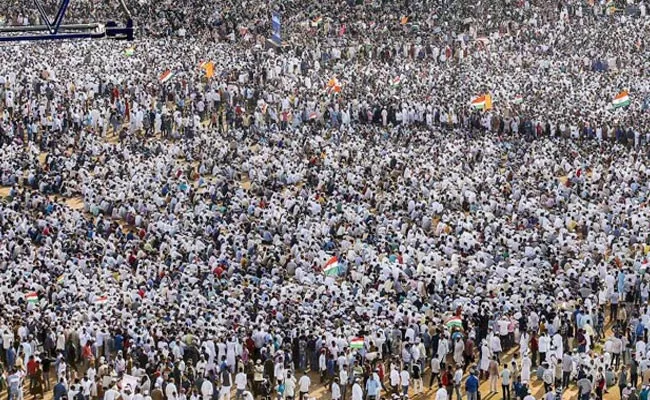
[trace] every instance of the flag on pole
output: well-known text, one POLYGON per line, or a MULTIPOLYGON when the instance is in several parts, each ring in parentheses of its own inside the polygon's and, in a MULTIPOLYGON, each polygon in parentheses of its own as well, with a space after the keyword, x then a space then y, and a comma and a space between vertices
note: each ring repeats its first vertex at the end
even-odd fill
POLYGON ((409 17, 407 16, 402 16, 400 19, 400 24, 402 25, 406 25, 408 23, 409 19, 409 17))
POLYGON ((514 99, 513 98, 513 103, 517 105, 524 103, 522 102, 524 101, 522 96, 520 95, 516 95, 514 99))
POLYGON ((396 87, 400 85, 401 83, 401 76, 396 76, 398 77, 393 78, 390 83, 392 87, 396 87))
POLYGON ((333 77, 328 81, 326 91, 331 94, 332 93, 340 93, 341 89, 341 85, 337 78, 333 77))
POLYGON ((210 79, 214 76, 214 72, 215 64, 210 60, 205 60, 207 61, 202 61, 199 65, 199 69, 205 71, 205 74, 206 78, 210 79))
POLYGON ((455 316, 449 319, 445 322, 445 326, 449 329, 455 329, 453 328, 462 329, 463 327, 461 318, 455 316))
POLYGON ((172 79, 172 78, 174 75, 172 71, 168 69, 167 68, 159 77, 159 82, 161 83, 165 83, 172 79))
POLYGON ((102 305, 107 303, 108 301, 108 296, 104 295, 100 296, 95 299, 95 304, 98 305, 102 305))
POLYGON ((134 47, 130 47, 124 50, 126 51, 124 52, 125 56, 130 57, 134 55, 135 49, 134 47))
POLYGON ((471 107, 476 110, 481 110, 486 111, 491 109, 492 107, 492 100, 491 95, 487 94, 485 95, 479 96, 475 98, 471 101, 471 107))
POLYGON ((38 294, 35 292, 30 292, 25 295, 25 300, 29 303, 34 304, 38 302, 38 294))
POLYGON ((313 111, 309 113, 309 119, 312 120, 317 118, 317 113, 314 111, 313 111))
POLYGON ((625 107, 630 105, 631 101, 629 97, 629 93, 627 91, 623 91, 617 95, 613 98, 612 104, 614 108, 620 108, 625 107))
POLYGON ((332 256, 327 262, 323 268, 323 272, 325 276, 338 276, 339 274, 339 264, 338 259, 336 256, 332 256))
POLYGON ((350 342, 350 348, 353 349, 362 349, 364 346, 364 337, 354 337, 350 342))
POLYGON ((64 282, 65 278, 64 274, 60 275, 56 280, 57 284, 62 284, 64 282))
POLYGON ((317 26, 322 22, 323 18, 319 16, 319 17, 314 18, 312 21, 312 26, 317 26))
POLYGON ((214 69, 215 65, 214 62, 211 61, 207 63, 207 64, 205 67, 205 74, 206 78, 211 79, 214 75, 214 69))

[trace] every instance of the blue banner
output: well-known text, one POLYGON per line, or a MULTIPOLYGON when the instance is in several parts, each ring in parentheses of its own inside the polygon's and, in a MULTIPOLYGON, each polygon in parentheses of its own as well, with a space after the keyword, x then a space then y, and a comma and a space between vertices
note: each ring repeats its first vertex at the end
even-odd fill
POLYGON ((281 18, 279 13, 274 12, 272 15, 272 35, 271 39, 276 45, 280 46, 281 44, 281 18))

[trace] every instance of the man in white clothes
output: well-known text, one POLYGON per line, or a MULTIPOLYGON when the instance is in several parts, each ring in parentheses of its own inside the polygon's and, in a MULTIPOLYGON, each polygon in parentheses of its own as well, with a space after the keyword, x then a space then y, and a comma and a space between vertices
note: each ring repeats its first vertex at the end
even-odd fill
POLYGON ((544 362, 546 361, 546 354, 550 349, 550 345, 551 341, 546 332, 544 332, 540 337, 538 342, 539 354, 539 363, 540 365, 544 362))
POLYGON ((408 395, 408 391, 410 382, 410 374, 406 368, 404 368, 400 373, 400 381, 402 389, 402 394, 404 395, 408 395))
POLYGON ((300 399, 302 399, 306 396, 308 395, 311 382, 310 378, 309 377, 305 371, 301 377, 298 382, 299 389, 300 395, 300 399))
POLYGON ((354 383, 352 387, 352 400, 363 400, 363 391, 359 382, 359 378, 355 378, 354 383))
POLYGON ((236 400, 241 400, 243 396, 244 391, 246 390, 247 382, 247 377, 242 368, 240 371, 236 374, 235 378, 236 392, 236 400))
POLYGON ((436 397, 435 400, 448 400, 448 394, 444 386, 440 386, 436 393, 436 397))
POLYGON ((390 384, 392 389, 396 394, 400 385, 400 374, 395 365, 391 365, 390 380, 390 384))
POLYGON ((341 391, 339 383, 339 379, 340 378, 336 377, 333 382, 331 386, 331 400, 340 400, 341 398, 341 391))
POLYGON ((200 389, 203 400, 210 400, 212 397, 214 393, 214 387, 212 383, 209 379, 204 379, 200 389))
POLYGON ((165 394, 167 399, 170 400, 176 400, 178 396, 178 391, 173 378, 172 377, 167 385, 166 384, 165 390, 165 394))

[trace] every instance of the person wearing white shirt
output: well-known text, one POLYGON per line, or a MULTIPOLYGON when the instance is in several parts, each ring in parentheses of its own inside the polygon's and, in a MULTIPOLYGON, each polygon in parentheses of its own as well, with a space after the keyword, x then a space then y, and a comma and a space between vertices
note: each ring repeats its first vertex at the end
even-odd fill
POLYGON ((398 388, 400 384, 400 374, 397 370, 396 366, 393 365, 391 369, 390 376, 390 384, 393 390, 397 390, 394 388, 398 388))
POLYGON ((539 364, 543 363, 546 359, 546 354, 550 349, 550 345, 551 341, 547 334, 543 333, 540 337, 538 342, 539 358, 539 364))
POLYGON ((363 400, 363 391, 361 387, 357 378, 355 378, 355 381, 352 388, 352 400, 363 400))
POLYGON ((347 388, 349 376, 348 377, 347 366, 346 364, 340 371, 339 374, 339 385, 341 393, 341 398, 343 398, 344 399, 347 393, 347 388))
POLYGON ((91 398, 90 397, 90 389, 93 382, 86 375, 81 381, 81 389, 82 395, 87 399, 91 398))
POLYGON ((311 382, 310 378, 309 377, 306 373, 304 373, 299 380, 298 383, 300 395, 300 399, 303 399, 309 393, 309 389, 311 382))
POLYGON ((435 400, 448 400, 448 394, 444 386, 440 386, 436 393, 436 397, 435 400))
POLYGON ((461 390, 461 386, 463 375, 463 370, 461 366, 459 364, 459 366, 455 372, 453 377, 454 389, 456 393, 456 398, 460 400, 462 399, 461 390))
POLYGON ((287 372, 287 377, 284 382, 284 395, 285 399, 293 400, 295 395, 296 381, 294 377, 292 376, 290 372, 287 372))
POLYGON ((240 369, 240 371, 236 374, 235 378, 236 392, 236 400, 240 400, 243 396, 243 392, 246 390, 247 382, 247 377, 245 373, 244 373, 242 369, 240 369))
POLYGON ((335 378, 331 386, 331 400, 340 400, 341 398, 341 391, 340 386, 338 382, 340 378, 335 378))
POLYGON ((437 380, 439 385, 440 383, 440 361, 437 356, 438 355, 434 355, 431 360, 430 364, 431 370, 431 375, 429 385, 430 389, 433 385, 434 380, 437 380))
POLYGON ((327 372, 326 359, 325 352, 323 351, 322 350, 319 356, 319 372, 322 383, 324 381, 326 370, 327 372))
POLYGON ((490 342, 490 349, 494 355, 497 359, 498 362, 500 355, 502 351, 502 347, 500 337, 497 335, 493 335, 490 342))
POLYGON ((407 396, 410 382, 410 373, 405 369, 403 369, 400 373, 400 380, 402 388, 402 393, 407 396))
POLYGON ((112 387, 107 390, 104 394, 104 400, 116 400, 120 395, 120 393, 116 390, 114 384, 112 387))
POLYGON ((635 352, 637 361, 640 361, 643 357, 643 356, 646 352, 646 343, 642 340, 640 339, 636 342, 635 347, 635 352))
POLYGON ((165 391, 166 399, 169 400, 174 400, 176 399, 178 395, 178 391, 173 379, 173 377, 167 385, 166 384, 165 391))
POLYGON ((203 400, 210 400, 212 397, 214 393, 214 389, 213 385, 211 381, 207 379, 204 379, 200 389, 203 400))

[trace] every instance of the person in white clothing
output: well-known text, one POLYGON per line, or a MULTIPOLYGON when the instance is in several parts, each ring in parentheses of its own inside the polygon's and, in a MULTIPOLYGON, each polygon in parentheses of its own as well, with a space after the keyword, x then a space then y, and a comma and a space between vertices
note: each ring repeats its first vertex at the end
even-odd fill
POLYGON ((550 349, 551 340, 547 334, 546 332, 543 332, 538 341, 539 357, 539 364, 543 363, 546 359, 546 354, 550 349))
POLYGON ((284 395, 285 399, 292 400, 295 398, 295 391, 297 382, 290 372, 287 372, 287 377, 284 381, 284 395))
POLYGON ((104 400, 115 400, 120 396, 120 392, 116 389, 116 385, 114 383, 104 394, 104 400))
POLYGON ((299 389, 300 395, 300 399, 303 399, 309 392, 309 388, 311 384, 311 381, 309 377, 305 372, 301 377, 298 382, 299 389))
POLYGON ((335 377, 331 386, 331 400, 340 400, 341 398, 341 391, 339 383, 339 378, 335 377))
POLYGON ((214 393, 214 387, 211 381, 207 379, 204 379, 200 389, 203 400, 210 400, 212 397, 214 393))
POLYGON ((444 386, 441 386, 437 391, 435 400, 448 400, 448 394, 444 386))
POLYGON ((354 385, 353 383, 352 390, 352 400, 363 400, 363 391, 359 382, 358 378, 355 378, 354 385))
POLYGON ((400 381, 402 389, 402 394, 404 395, 408 395, 408 391, 410 383, 410 374, 407 369, 403 369, 400 373, 400 381))
POLYGON ((173 379, 172 377, 167 385, 166 384, 165 391, 166 399, 169 400, 173 400, 177 399, 178 395, 178 391, 173 379))
POLYGON ((242 368, 240 371, 236 374, 235 378, 236 392, 236 400, 240 400, 243 398, 243 394, 246 389, 247 385, 247 377, 242 368))
POLYGON ((397 391, 397 389, 400 385, 400 374, 395 365, 391 365, 390 380, 390 384, 393 391, 397 391))

